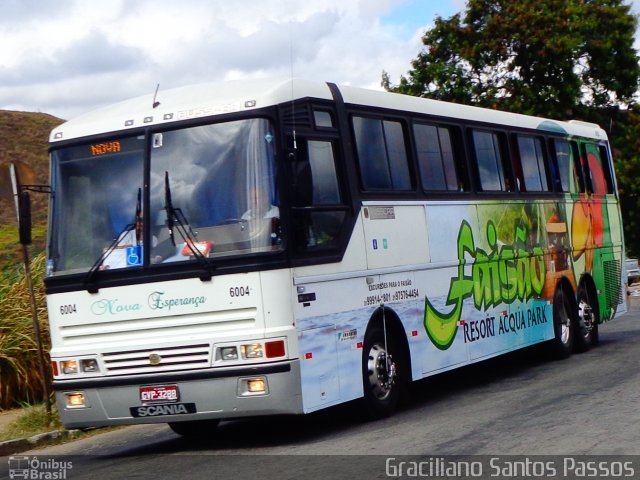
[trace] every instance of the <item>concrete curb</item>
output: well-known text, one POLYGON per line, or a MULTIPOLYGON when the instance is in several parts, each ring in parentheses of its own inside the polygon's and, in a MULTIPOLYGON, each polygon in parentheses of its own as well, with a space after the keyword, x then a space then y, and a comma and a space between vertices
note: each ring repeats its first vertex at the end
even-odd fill
POLYGON ((23 439, 17 439, 0 442, 0 456, 6 456, 32 449, 49 442, 53 440, 72 438, 80 432, 79 430, 56 430, 49 432, 39 434, 23 439))

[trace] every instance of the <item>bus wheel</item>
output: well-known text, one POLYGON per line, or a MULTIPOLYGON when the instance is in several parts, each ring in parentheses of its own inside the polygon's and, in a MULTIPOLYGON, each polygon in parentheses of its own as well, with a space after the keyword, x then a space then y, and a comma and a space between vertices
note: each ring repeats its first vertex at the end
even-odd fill
POLYGON ((171 422, 168 423, 169 427, 176 433, 182 436, 192 438, 209 438, 220 422, 217 418, 213 420, 199 420, 193 421, 171 422))
POLYGON ((557 288, 554 296, 553 309, 553 313, 555 337, 553 341, 553 354, 556 358, 561 359, 567 358, 571 355, 573 348, 575 327, 573 319, 571 303, 562 288, 557 288))
POLYGON ((365 336, 363 351, 363 363, 362 367, 364 394, 364 406, 369 418, 375 419, 387 417, 395 411, 400 395, 400 384, 397 360, 400 356, 399 348, 387 330, 387 336, 386 349, 383 329, 376 326, 368 330, 365 336))
POLYGON ((579 288, 577 297, 578 307, 578 318, 577 333, 575 341, 577 351, 582 352, 586 351, 598 343, 598 315, 596 299, 590 293, 589 289, 583 285, 579 288))

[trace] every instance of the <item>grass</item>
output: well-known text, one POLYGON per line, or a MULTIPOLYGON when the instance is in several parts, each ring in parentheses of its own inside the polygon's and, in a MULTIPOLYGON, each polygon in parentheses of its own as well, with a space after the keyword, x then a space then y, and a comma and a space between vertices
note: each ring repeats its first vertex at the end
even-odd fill
MULTIPOLYGON (((41 434, 57 431, 65 430, 61 423, 54 402, 53 406, 51 420, 48 419, 45 406, 43 404, 31 405, 24 405, 16 418, 0 430, 0 442, 11 440, 29 438, 41 434)), ((38 442, 38 447, 61 444, 70 441, 88 437, 125 428, 124 426, 112 426, 82 430, 71 430, 66 432, 66 434, 53 436, 42 441, 43 443, 38 442)))
MULTIPOLYGON (((2 317, 0 324, 0 410, 16 407, 26 403, 33 404, 42 399, 42 381, 39 368, 37 346, 33 327, 31 303, 27 283, 23 271, 3 271, 0 280, 0 310, 2 317)), ((43 281, 45 262, 45 254, 40 254, 32 259, 31 264, 39 323, 45 351, 49 350, 49 334, 43 281)), ((50 369, 47 362, 46 370, 50 369)))
POLYGON ((26 406, 22 409, 22 413, 2 430, 0 432, 0 442, 13 439, 26 438, 39 434, 61 429, 62 427, 54 405, 54 411, 49 422, 47 415, 45 405, 33 405, 31 406, 26 406))

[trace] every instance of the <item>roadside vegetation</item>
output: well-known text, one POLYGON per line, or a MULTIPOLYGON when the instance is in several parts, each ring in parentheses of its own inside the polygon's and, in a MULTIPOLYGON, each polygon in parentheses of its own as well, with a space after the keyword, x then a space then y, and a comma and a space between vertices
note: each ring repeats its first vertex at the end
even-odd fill
MULTIPOLYGON (((18 264, 4 269, 0 275, 0 310, 2 317, 0 324, 0 410, 16 407, 25 403, 32 404, 41 401, 43 396, 36 343, 34 334, 31 304, 27 282, 24 273, 24 268, 18 264)), ((45 261, 44 252, 32 258, 31 265, 37 310, 45 351, 49 350, 49 333, 45 301, 43 280, 45 261)), ((45 368, 49 370, 48 363, 45 368)))
MULTIPOLYGON (((18 233, 15 208, 12 198, 8 167, 9 163, 19 161, 33 169, 33 183, 38 184, 47 184, 49 175, 48 156, 48 137, 51 130, 63 121, 48 114, 26 112, 0 111, 0 411, 41 402, 42 391, 37 349, 33 331, 31 303, 24 273, 22 249, 18 242, 18 233)), ((49 347, 49 332, 45 305, 43 278, 45 261, 43 252, 45 244, 48 195, 33 193, 32 198, 33 230, 33 245, 28 247, 30 258, 40 326, 46 352, 49 347)))
POLYGON ((61 425, 56 411, 50 420, 48 416, 44 405, 39 404, 37 405, 24 405, 20 415, 18 416, 2 430, 0 430, 0 442, 14 439, 27 438, 45 432, 61 429, 61 425))

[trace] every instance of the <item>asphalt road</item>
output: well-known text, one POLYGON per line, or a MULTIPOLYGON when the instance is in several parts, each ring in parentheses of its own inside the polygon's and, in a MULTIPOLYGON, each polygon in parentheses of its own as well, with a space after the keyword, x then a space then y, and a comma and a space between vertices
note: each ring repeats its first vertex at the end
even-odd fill
MULTIPOLYGON (((630 313, 600 327, 600 345, 590 351, 559 361, 548 360, 540 348, 533 348, 422 381, 412 387, 410 402, 391 418, 375 422, 360 420, 357 404, 338 407, 312 415, 223 422, 208 440, 194 442, 176 435, 165 425, 129 427, 67 444, 24 453, 29 458, 38 457, 39 461, 70 462, 63 478, 76 479, 202 479, 250 476, 257 479, 316 478, 379 478, 396 477, 415 459, 432 469, 430 478, 438 478, 438 458, 484 462, 483 475, 512 472, 488 464, 494 456, 526 455, 555 455, 546 466, 553 467, 558 462, 557 474, 563 473, 561 463, 583 455, 640 455, 640 319, 639 298, 631 298, 634 304, 630 313), (401 472, 393 462, 408 461, 401 472)), ((0 458, 0 479, 8 476, 7 462, 0 458)), ((635 479, 640 475, 640 460, 634 458, 634 470, 635 479)), ((38 469, 59 469, 60 465, 43 463, 38 469)), ((561 476, 556 478, 584 478, 561 476)))

